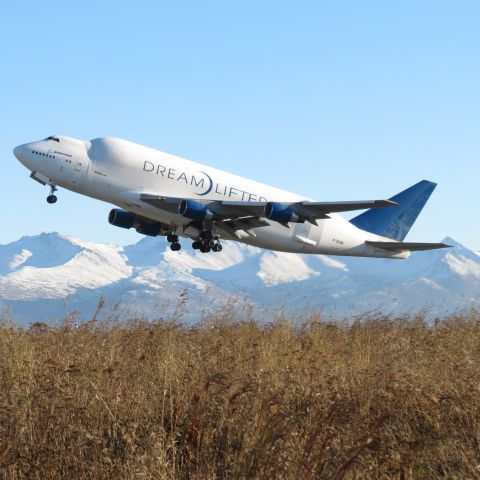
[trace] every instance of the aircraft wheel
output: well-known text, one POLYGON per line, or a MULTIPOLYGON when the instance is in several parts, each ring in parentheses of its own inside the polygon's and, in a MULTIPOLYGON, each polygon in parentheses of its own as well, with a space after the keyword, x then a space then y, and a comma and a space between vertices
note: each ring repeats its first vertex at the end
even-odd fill
POLYGON ((170 245, 170 249, 173 251, 177 251, 181 250, 181 246, 180 243, 176 242, 175 242, 170 245))
POLYGON ((198 250, 201 249, 202 244, 200 243, 202 242, 195 241, 192 243, 192 247, 194 250, 198 250))
POLYGON ((53 204, 57 202, 57 198, 56 196, 52 194, 52 195, 47 196, 47 201, 49 204, 53 204))
POLYGON ((216 252, 221 252, 223 248, 221 244, 219 243, 218 243, 213 247, 213 251, 216 252))

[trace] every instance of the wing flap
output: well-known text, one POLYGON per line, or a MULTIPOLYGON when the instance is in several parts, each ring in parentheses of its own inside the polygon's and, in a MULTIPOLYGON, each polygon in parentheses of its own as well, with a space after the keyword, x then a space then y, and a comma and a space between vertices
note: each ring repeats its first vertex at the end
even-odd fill
POLYGON ((225 217, 262 217, 264 212, 265 206, 265 202, 252 202, 230 201, 213 201, 208 203, 208 208, 218 215, 225 217))
POLYGON ((268 222, 260 218, 254 217, 242 217, 244 218, 239 218, 228 220, 224 222, 217 223, 220 227, 226 223, 233 231, 240 230, 248 230, 262 227, 270 225, 268 222))
POLYGON ((305 217, 315 219, 328 218, 328 213, 335 213, 358 210, 389 207, 398 205, 397 203, 389 200, 369 200, 365 201, 317 202, 304 201, 291 204, 290 205, 296 213, 305 217))
POLYGON ((162 210, 172 213, 177 213, 181 202, 183 198, 169 197, 147 194, 140 194, 140 200, 151 205, 156 207, 162 210))
POLYGON ((420 251, 437 249, 446 248, 451 248, 452 246, 447 244, 441 243, 429 243, 407 242, 393 242, 371 241, 366 241, 366 243, 375 247, 378 248, 389 251, 403 251, 407 250, 412 251, 420 251))

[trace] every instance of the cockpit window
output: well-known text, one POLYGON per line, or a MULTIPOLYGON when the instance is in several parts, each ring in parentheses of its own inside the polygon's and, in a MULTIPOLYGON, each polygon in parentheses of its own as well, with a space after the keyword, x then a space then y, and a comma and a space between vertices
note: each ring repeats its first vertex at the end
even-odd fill
POLYGON ((59 143, 60 142, 59 138, 52 136, 47 137, 45 140, 51 140, 55 141, 59 143))

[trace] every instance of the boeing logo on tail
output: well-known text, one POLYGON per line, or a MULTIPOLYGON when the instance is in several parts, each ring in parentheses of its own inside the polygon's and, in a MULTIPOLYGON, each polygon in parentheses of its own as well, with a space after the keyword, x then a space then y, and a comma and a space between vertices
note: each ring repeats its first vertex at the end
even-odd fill
POLYGON ((387 200, 323 202, 311 201, 300 195, 285 191, 118 138, 102 137, 87 141, 64 136, 50 136, 45 139, 24 144, 14 148, 15 157, 31 172, 31 178, 50 187, 47 203, 55 203, 57 199, 55 192, 61 187, 116 205, 107 216, 112 225, 123 228, 135 228, 138 233, 152 236, 165 235, 173 251, 181 250, 180 238, 191 239, 193 248, 205 253, 222 251, 221 239, 229 239, 271 250, 300 253, 392 258, 407 258, 412 251, 449 247, 440 243, 420 243, 404 242, 405 238, 436 186, 433 182, 423 180, 387 200), (354 210, 367 210, 349 221, 337 213, 354 210))

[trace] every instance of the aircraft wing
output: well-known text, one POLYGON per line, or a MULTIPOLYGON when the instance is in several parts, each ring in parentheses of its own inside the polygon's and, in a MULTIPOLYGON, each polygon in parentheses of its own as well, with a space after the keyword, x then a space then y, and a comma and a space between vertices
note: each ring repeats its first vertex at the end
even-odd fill
MULTIPOLYGON (((215 224, 224 224, 228 227, 234 230, 242 230, 260 227, 270 225, 267 221, 262 218, 265 206, 265 202, 220 201, 200 201, 196 199, 194 201, 207 205, 209 210, 216 214, 215 224)), ((148 194, 140 194, 140 200, 163 210, 173 213, 178 213, 180 204, 184 198, 167 197, 148 194)))
MULTIPOLYGON (((183 200, 191 200, 206 206, 215 216, 213 222, 220 226, 224 224, 235 230, 256 228, 269 225, 265 216, 265 210, 266 202, 252 202, 221 200, 210 201, 206 200, 177 198, 142 193, 139 200, 171 213, 178 213, 180 205, 183 200)), ((368 209, 369 208, 378 208, 397 205, 397 203, 387 200, 371 200, 369 201, 339 202, 312 202, 308 201, 281 203, 286 207, 290 207, 297 215, 314 224, 316 219, 329 218, 329 213, 368 209)))
MULTIPOLYGON (((293 208, 295 212, 307 218, 323 218, 330 213, 341 212, 374 208, 379 208, 398 205, 397 203, 389 200, 370 200, 366 201, 340 202, 314 202, 308 201, 283 203, 293 208)), ((208 208, 220 216, 244 216, 249 215, 258 217, 262 217, 266 203, 262 202, 226 201, 200 201, 196 199, 194 200, 209 206, 208 208)), ((139 199, 145 202, 167 211, 176 212, 180 203, 184 198, 169 197, 147 194, 141 194, 139 199)))
POLYGON ((292 203, 288 205, 298 214, 309 219, 315 219, 328 218, 328 213, 334 213, 366 209, 375 208, 380 208, 392 206, 397 206, 398 204, 389 200, 366 200, 368 201, 338 202, 313 202, 307 201, 292 203))
POLYGON ((366 243, 375 247, 390 251, 403 251, 407 250, 412 251, 419 251, 436 249, 445 248, 451 248, 452 246, 447 244, 441 243, 427 243, 405 242, 400 242, 366 241, 366 243))

